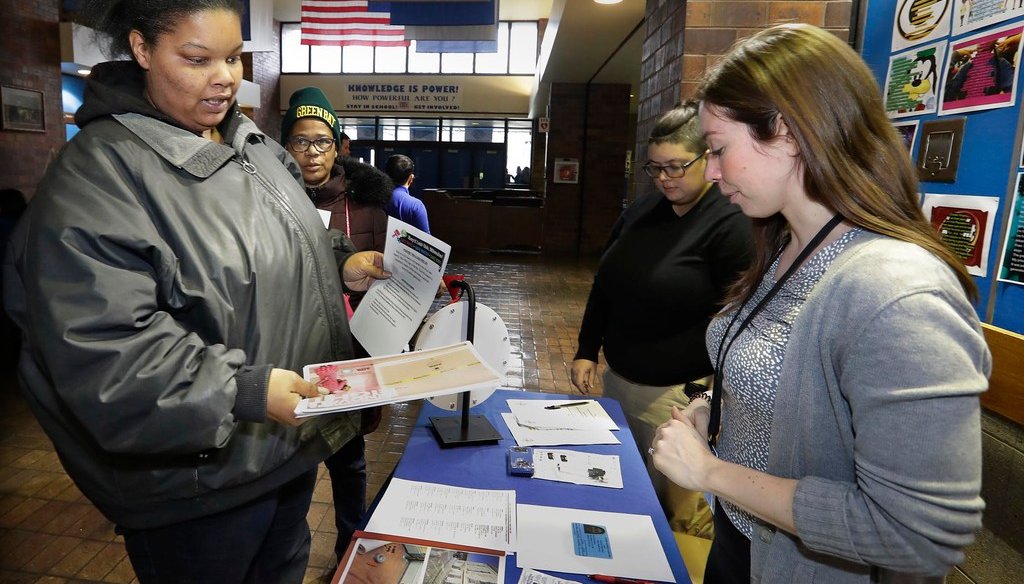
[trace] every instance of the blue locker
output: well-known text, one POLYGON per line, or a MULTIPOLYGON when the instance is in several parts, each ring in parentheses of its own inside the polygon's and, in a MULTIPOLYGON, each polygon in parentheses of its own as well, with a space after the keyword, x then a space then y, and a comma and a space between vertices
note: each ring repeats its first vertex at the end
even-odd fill
POLYGON ((478 186, 472 179, 472 151, 466 148, 442 145, 441 150, 441 175, 440 188, 469 188, 478 186))
POLYGON ((479 182, 480 188, 490 188, 499 189, 504 187, 505 179, 505 165, 506 159, 504 150, 497 148, 487 148, 475 151, 474 164, 474 172, 479 182))
POLYGON ((439 179, 440 145, 420 146, 411 146, 411 153, 407 154, 414 162, 416 169, 415 173, 416 177, 410 194, 422 199, 422 190, 438 188, 440 183, 439 179))

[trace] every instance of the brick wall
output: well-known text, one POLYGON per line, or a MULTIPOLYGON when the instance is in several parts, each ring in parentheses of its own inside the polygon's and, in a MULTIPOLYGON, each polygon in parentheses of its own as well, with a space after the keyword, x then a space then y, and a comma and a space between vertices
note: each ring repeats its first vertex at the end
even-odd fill
POLYGON ((273 23, 273 46, 278 48, 273 51, 248 53, 243 54, 243 62, 245 70, 244 78, 260 86, 261 106, 253 112, 252 117, 257 126, 275 140, 279 140, 280 136, 281 115, 280 96, 280 24, 276 19, 273 23))
MULTIPOLYGON (((735 41, 769 26, 785 22, 805 22, 831 30, 844 40, 848 40, 852 4, 849 0, 756 1, 703 0, 648 0, 641 68, 642 79, 638 106, 636 160, 645 162, 647 137, 657 118, 675 104, 693 95, 706 68, 727 51, 735 41)), ((638 194, 654 191, 650 180, 641 173, 633 173, 634 190, 638 194)))
POLYGON ((629 85, 552 84, 548 109, 551 121, 545 157, 546 187, 543 248, 545 252, 596 254, 603 248, 612 225, 619 214, 624 193, 624 167, 629 138, 629 85), (579 160, 579 183, 555 183, 552 168, 559 157, 579 160))
POLYGON ((3 16, 3 32, 0 36, 0 84, 40 91, 44 94, 44 108, 45 132, 33 132, 0 130, 0 175, 0 188, 17 188, 31 198, 51 158, 63 144, 65 134, 62 115, 59 28, 60 0, 42 0, 31 2, 12 0, 0 0, 0 12, 3 16))

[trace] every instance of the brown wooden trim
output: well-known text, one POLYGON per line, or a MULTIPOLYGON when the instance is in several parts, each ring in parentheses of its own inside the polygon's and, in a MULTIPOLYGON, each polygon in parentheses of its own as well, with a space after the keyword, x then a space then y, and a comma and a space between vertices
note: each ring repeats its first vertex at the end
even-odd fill
POLYGON ((983 323, 984 334, 993 358, 993 369, 990 381, 989 390, 981 395, 981 403, 983 407, 1018 423, 1024 425, 1024 336, 1016 333, 983 323))

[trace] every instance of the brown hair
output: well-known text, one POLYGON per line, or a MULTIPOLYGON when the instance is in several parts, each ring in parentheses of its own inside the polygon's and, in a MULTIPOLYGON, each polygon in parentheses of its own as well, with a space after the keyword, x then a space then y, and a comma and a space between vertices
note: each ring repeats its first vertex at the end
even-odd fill
MULTIPOLYGON (((755 140, 764 144, 780 138, 776 122, 783 119, 799 149, 799 162, 804 172, 804 187, 810 198, 832 209, 853 225, 923 247, 952 267, 967 295, 975 299, 978 290, 960 259, 945 246, 925 218, 919 206, 917 177, 903 142, 886 115, 877 82, 859 55, 833 34, 805 23, 774 26, 738 43, 706 76, 696 95, 705 104, 715 106, 717 115, 746 125, 755 140)), ((753 219, 755 246, 753 262, 728 292, 727 302, 743 300, 755 290, 774 255, 789 235, 786 220, 780 213, 767 218, 753 219)))

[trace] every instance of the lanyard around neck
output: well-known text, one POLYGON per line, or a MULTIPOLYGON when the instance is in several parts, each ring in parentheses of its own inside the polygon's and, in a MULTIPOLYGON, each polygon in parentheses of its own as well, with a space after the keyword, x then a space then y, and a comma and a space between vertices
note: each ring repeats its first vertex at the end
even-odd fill
MULTIPOLYGON (((745 300, 733 316, 724 332, 716 358, 715 367, 715 375, 713 385, 710 417, 708 429, 710 446, 714 446, 718 438, 721 414, 722 382, 724 375, 723 367, 725 358, 732 344, 752 321, 755 316, 768 304, 781 289, 785 283, 796 271, 825 238, 844 218, 837 213, 829 222, 825 224, 809 242, 805 245, 796 258, 783 275, 754 307, 742 322, 730 340, 728 335, 736 321, 749 301, 752 294, 745 300)), ((780 256, 785 245, 776 254, 771 263, 780 256)))

